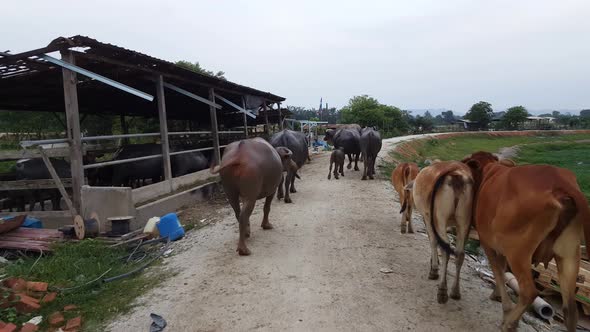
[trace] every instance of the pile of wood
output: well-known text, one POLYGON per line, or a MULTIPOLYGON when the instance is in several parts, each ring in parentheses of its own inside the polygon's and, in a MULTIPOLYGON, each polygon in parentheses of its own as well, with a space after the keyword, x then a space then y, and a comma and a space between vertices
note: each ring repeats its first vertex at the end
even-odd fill
MULTIPOLYGON (((588 260, 582 259, 580 263, 580 269, 577 277, 576 286, 576 299, 582 306, 583 310, 586 315, 590 315, 590 263, 588 260)), ((560 291, 559 284, 559 276, 557 266, 555 260, 551 260, 546 269, 542 263, 532 269, 537 272, 535 279, 536 283, 544 289, 552 290, 558 292, 560 291)))
POLYGON ((0 249, 24 250, 29 251, 44 252, 51 251, 52 244, 64 240, 64 236, 62 232, 54 229, 41 229, 20 227, 14 230, 1 234, 0 235, 0 249))

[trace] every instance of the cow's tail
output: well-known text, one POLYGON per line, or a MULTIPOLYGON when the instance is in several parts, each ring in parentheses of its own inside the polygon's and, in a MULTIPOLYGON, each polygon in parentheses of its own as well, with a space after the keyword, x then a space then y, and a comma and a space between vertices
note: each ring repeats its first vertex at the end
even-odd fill
POLYGON ((442 238, 438 232, 435 222, 436 222, 434 213, 435 209, 435 202, 436 194, 439 189, 443 184, 445 180, 446 176, 453 172, 455 170, 451 170, 440 175, 436 180, 432 191, 430 205, 430 222, 434 236, 439 246, 446 252, 451 255, 455 255, 455 251, 452 248, 449 243, 442 239, 442 238))
MULTIPOLYGON (((219 173, 222 169, 240 164, 239 153, 239 151, 237 151, 231 158, 222 160, 220 165, 216 165, 215 161, 212 162, 210 166, 210 173, 215 174, 219 173)), ((241 148, 243 143, 241 140, 238 146, 238 150, 241 148)))

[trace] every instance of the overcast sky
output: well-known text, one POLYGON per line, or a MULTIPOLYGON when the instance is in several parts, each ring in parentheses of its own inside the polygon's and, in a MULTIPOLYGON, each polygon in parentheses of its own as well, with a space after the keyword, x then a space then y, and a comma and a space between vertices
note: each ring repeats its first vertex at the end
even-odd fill
POLYGON ((181 60, 198 61, 207 69, 225 71, 229 80, 287 97, 288 106, 318 107, 320 96, 332 106, 341 107, 354 95, 368 94, 382 102, 406 109, 447 108, 462 114, 478 100, 487 100, 497 111, 518 104, 533 110, 590 108, 590 1, 521 0, 517 1, 428 0, 418 1, 307 1, 252 0, 248 1, 110 1, 20 0, 3 2, 4 15, 0 21, 0 49, 16 52, 44 46, 56 37, 81 34, 171 61, 181 60))

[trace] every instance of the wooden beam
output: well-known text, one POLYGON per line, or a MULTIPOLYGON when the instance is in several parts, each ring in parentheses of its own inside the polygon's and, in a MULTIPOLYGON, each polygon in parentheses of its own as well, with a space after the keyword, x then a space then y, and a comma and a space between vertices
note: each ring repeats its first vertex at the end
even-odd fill
MULTIPOLYGON (((217 119, 216 108, 210 105, 210 109, 211 129, 214 148, 214 164, 219 165, 221 160, 220 153, 219 139, 217 119)), ((209 88, 209 100, 213 103, 215 103, 215 92, 213 88, 209 88)))
MULTIPOLYGON (((70 145, 70 159, 72 182, 72 203, 76 211, 81 211, 82 204, 81 197, 81 188, 84 184, 84 177, 80 125, 77 90, 77 73, 62 67, 63 85, 67 127, 67 133, 70 145)), ((69 51, 61 51, 62 60, 74 65, 75 61, 74 55, 69 51)))
POLYGON ((281 132, 284 129, 282 115, 281 108, 281 104, 279 101, 277 104, 278 108, 279 121, 280 127, 281 132))
POLYGON ((171 170, 170 153, 168 137, 168 133, 166 113, 165 97, 164 84, 162 75, 157 76, 156 90, 157 88, 157 103, 159 115, 160 132, 161 140, 162 152, 163 160, 164 178, 169 184, 170 191, 172 190, 172 186, 171 182, 172 176, 171 170))
MULTIPOLYGON (((43 179, 39 180, 24 180, 8 181, 4 181, 0 182, 0 191, 20 190, 43 189, 53 189, 57 188, 55 182, 51 179, 43 179)), ((61 179, 62 185, 67 188, 72 187, 72 178, 65 178, 61 179)))
POLYGON ((264 115, 265 125, 265 130, 266 134, 270 136, 270 128, 268 118, 268 114, 269 110, 267 105, 265 100, 265 102, 263 102, 264 115))
MULTIPOLYGON (((245 113, 243 113, 244 129, 244 133, 246 140, 248 137, 248 129, 247 114, 245 113)), ((242 107, 244 109, 246 109, 245 99, 243 96, 241 97, 242 107)))
POLYGON ((42 159, 46 166, 55 184, 65 201, 69 211, 74 215, 78 214, 71 201, 68 194, 65 189, 64 186, 50 161, 48 157, 44 152, 44 150, 40 145, 38 148, 41 155, 42 159))

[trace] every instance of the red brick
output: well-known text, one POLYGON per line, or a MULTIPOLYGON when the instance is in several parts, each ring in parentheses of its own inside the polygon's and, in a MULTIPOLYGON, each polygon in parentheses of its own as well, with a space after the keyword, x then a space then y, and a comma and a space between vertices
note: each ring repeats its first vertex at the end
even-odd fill
POLYGON ((25 323, 21 328, 20 332, 33 332, 38 331, 39 327, 38 326, 31 323, 25 323))
POLYGON ((10 278, 3 281, 3 285, 6 287, 11 289, 15 291, 21 291, 25 290, 27 286, 27 282, 24 279, 20 278, 10 278))
POLYGON ((13 332, 17 330, 17 326, 11 323, 7 323, 9 324, 6 324, 2 327, 0 328, 0 332, 13 332))
POLYGON ((45 282, 27 282, 27 288, 29 291, 40 292, 46 292, 48 288, 48 284, 45 282))
POLYGON ((24 294, 17 294, 15 295, 19 297, 18 302, 13 305, 19 313, 31 313, 40 309, 40 307, 39 300, 35 299, 24 294))
POLYGON ((41 301, 41 303, 47 303, 51 302, 55 300, 57 296, 57 293, 55 292, 50 292, 45 295, 41 301))
POLYGON ((75 305, 67 305, 64 307, 64 311, 71 311, 76 310, 79 308, 75 305))
POLYGON ((80 316, 78 316, 67 321, 67 323, 65 327, 65 331, 76 330, 80 329, 82 324, 82 317, 80 316))
POLYGON ((49 319, 49 324, 54 327, 62 326, 64 324, 65 320, 63 314, 60 312, 56 312, 52 314, 51 314, 48 319, 49 319))

